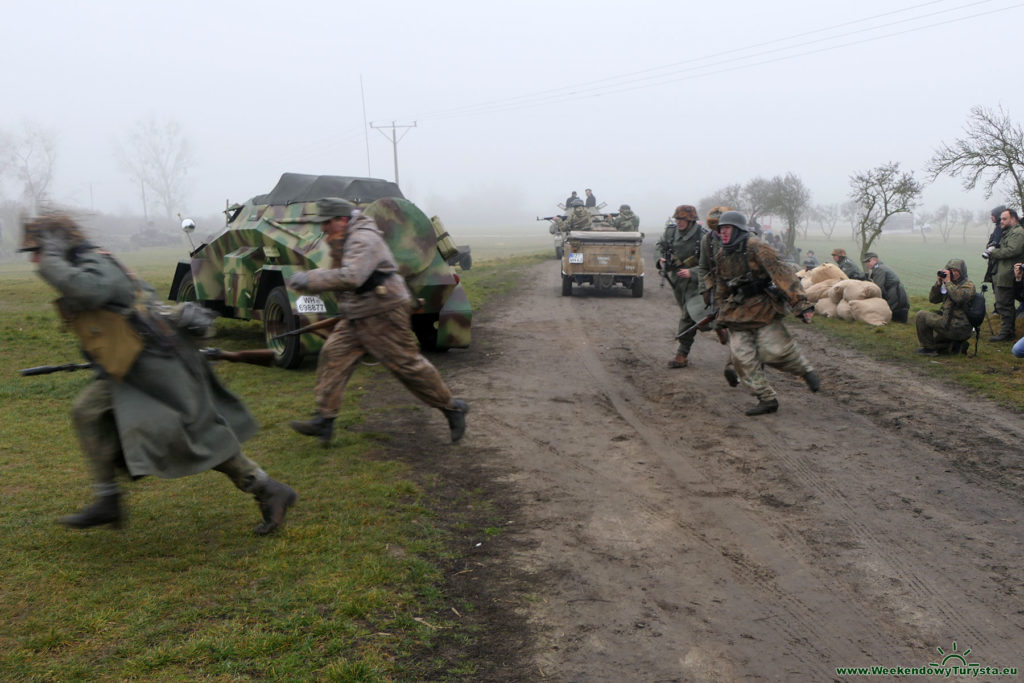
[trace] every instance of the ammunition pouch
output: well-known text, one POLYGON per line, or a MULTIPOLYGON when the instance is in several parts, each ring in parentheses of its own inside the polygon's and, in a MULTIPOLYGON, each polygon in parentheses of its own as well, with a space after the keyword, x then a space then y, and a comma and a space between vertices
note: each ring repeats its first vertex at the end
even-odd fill
POLYGON ((374 271, 367 279, 365 282, 353 291, 357 294, 364 294, 373 291, 379 286, 384 285, 387 279, 392 273, 380 271, 374 271))
POLYGON ((687 268, 692 268, 696 266, 699 262, 699 257, 696 255, 692 255, 681 262, 682 267, 687 268))

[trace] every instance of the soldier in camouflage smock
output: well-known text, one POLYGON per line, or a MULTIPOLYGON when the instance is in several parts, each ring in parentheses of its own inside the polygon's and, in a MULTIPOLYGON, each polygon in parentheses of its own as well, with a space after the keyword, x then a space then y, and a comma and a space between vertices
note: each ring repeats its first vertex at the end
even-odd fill
MULTIPOLYGON (((662 237, 656 245, 659 267, 666 274, 681 312, 677 333, 681 334, 709 314, 711 308, 704 302, 701 292, 703 288, 697 267, 699 263, 699 252, 703 230, 699 224, 696 209, 691 205, 679 205, 674 212, 675 225, 666 226, 662 237)), ((668 368, 685 368, 688 364, 688 358, 697 330, 692 329, 678 339, 677 353, 668 363, 668 368)))
POLYGON ((929 302, 937 304, 942 303, 941 313, 922 310, 916 314, 915 321, 918 339, 921 345, 917 353, 932 356, 938 355, 938 348, 948 349, 951 342, 968 340, 973 332, 973 327, 967 318, 966 308, 976 293, 974 284, 968 279, 965 262, 961 259, 950 259, 946 264, 943 277, 936 280, 929 292, 929 302))
POLYGON ((71 406, 74 426, 93 472, 96 501, 75 514, 62 517, 59 522, 74 529, 121 524, 123 513, 117 477, 120 472, 135 478, 151 475, 172 479, 213 469, 226 474, 239 489, 254 496, 264 518, 255 533, 268 534, 279 526, 298 497, 293 489, 270 478, 258 465, 243 454, 241 444, 259 429, 244 405, 221 384, 190 336, 204 331, 210 320, 193 303, 170 309, 156 301, 149 285, 129 274, 119 262, 87 241, 75 221, 64 214, 49 214, 26 224, 22 251, 29 251, 41 277, 62 294, 58 305, 67 327, 75 332, 96 374, 71 406))
POLYGON ((405 281, 397 271, 394 258, 375 222, 368 216, 356 214, 354 205, 340 197, 318 200, 319 222, 332 247, 332 268, 298 272, 289 279, 288 285, 297 291, 307 293, 336 292, 341 317, 319 353, 315 394, 317 410, 311 421, 291 421, 292 428, 304 435, 317 436, 324 445, 330 444, 333 427, 346 385, 363 355, 370 354, 379 360, 415 395, 428 405, 439 409, 447 418, 453 443, 462 439, 466 426, 467 403, 454 397, 436 369, 421 353, 416 338, 411 329, 411 314, 415 308, 405 281))
POLYGON ((578 199, 571 202, 572 206, 567 217, 563 223, 563 230, 570 231, 576 230, 581 231, 590 230, 592 225, 592 215, 583 204, 582 200, 578 199))
POLYGON ((715 300, 718 306, 717 321, 729 329, 729 344, 734 364, 740 379, 758 399, 758 404, 746 411, 747 416, 776 412, 778 408, 777 395, 765 377, 764 364, 802 377, 813 392, 820 388, 820 378, 803 356, 781 321, 788 306, 808 324, 813 317, 813 306, 805 298, 801 284, 786 263, 782 261, 775 250, 748 232, 746 217, 741 212, 727 211, 719 217, 720 242, 713 245, 710 270, 715 300))
POLYGON ((626 204, 622 204, 619 208, 618 215, 614 218, 612 223, 617 231, 630 232, 634 232, 639 230, 639 220, 637 215, 632 211, 630 206, 626 204))
MULTIPOLYGON (((714 287, 711 272, 712 266, 711 255, 716 249, 720 250, 721 242, 719 234, 719 220, 722 213, 733 210, 729 207, 723 206, 716 206, 709 211, 706 217, 706 224, 709 230, 702 236, 698 266, 698 277, 701 284, 701 293, 704 303, 714 309, 714 287)), ((739 380, 730 354, 725 366, 723 373, 729 385, 733 387, 738 386, 739 380)), ((714 330, 721 344, 728 345, 729 330, 716 320, 708 326, 714 330)))

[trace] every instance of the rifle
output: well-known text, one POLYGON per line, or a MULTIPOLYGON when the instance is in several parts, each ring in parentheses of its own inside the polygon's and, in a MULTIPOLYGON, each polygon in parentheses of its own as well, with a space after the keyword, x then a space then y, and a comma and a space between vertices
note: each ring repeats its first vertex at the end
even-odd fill
POLYGON ((674 250, 670 244, 669 244, 664 247, 663 257, 665 261, 664 265, 658 263, 657 268, 660 274, 660 282, 659 287, 663 288, 666 281, 669 281, 668 273, 671 266, 675 264, 676 260, 676 256, 674 250))
POLYGON ((559 219, 564 219, 567 217, 562 215, 556 216, 536 217, 537 221, 543 220, 552 221, 559 219))
POLYGON ((717 314, 717 311, 706 316, 699 321, 692 325, 682 332, 675 336, 676 341, 696 329, 706 330, 706 326, 714 320, 717 314))
POLYGON ((231 362, 239 362, 265 366, 269 366, 274 363, 276 355, 272 349, 260 349, 236 351, 227 351, 222 349, 209 347, 211 348, 202 348, 199 352, 209 360, 225 360, 231 362))
POLYGON ((327 318, 300 328, 274 336, 271 341, 275 341, 286 337, 299 335, 333 326, 341 319, 341 316, 336 316, 331 318, 327 318))
POLYGON ((19 375, 26 376, 42 375, 65 371, 70 372, 80 370, 89 369, 94 366, 90 363, 68 363, 68 364, 45 366, 32 367, 19 370, 19 375))

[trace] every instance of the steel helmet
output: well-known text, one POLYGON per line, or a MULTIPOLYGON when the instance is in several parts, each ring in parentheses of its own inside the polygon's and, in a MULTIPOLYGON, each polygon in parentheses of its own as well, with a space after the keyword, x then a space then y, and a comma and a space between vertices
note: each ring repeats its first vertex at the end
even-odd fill
POLYGON ((747 217, 742 213, 738 211, 730 211, 723 212, 720 216, 718 222, 719 227, 726 225, 730 225, 738 229, 748 232, 750 229, 747 222, 747 217))
POLYGON ((673 219, 681 219, 696 222, 698 221, 698 216, 696 208, 691 205, 680 205, 677 206, 673 215, 673 219))

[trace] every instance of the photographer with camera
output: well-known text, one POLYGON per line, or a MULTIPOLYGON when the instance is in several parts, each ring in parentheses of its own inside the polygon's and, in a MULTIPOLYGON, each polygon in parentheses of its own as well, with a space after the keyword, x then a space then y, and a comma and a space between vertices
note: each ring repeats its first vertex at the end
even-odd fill
POLYGON ((975 286, 967 277, 966 265, 963 259, 949 259, 944 269, 937 271, 937 279, 931 288, 929 294, 929 302, 942 305, 941 312, 918 311, 915 320, 918 339, 921 346, 917 349, 917 353, 930 356, 937 356, 940 348, 948 349, 951 343, 964 341, 970 338, 973 332, 973 327, 967 318, 966 307, 975 295, 975 286))
POLYGON ((1024 260, 1024 229, 1019 222, 1019 217, 1016 210, 1007 208, 1000 215, 1001 233, 998 244, 989 244, 982 256, 990 260, 995 301, 995 312, 1000 318, 1000 332, 988 340, 992 342, 1011 341, 1015 336, 1014 264, 1024 260))

